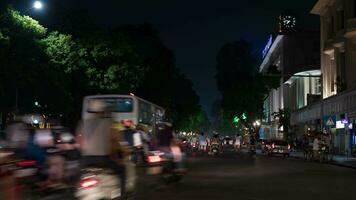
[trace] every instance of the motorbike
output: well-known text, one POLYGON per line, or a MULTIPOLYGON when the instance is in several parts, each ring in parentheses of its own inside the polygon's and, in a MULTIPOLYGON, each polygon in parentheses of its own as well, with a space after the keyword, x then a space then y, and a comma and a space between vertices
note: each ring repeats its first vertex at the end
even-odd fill
POLYGON ((249 153, 251 156, 256 155, 256 146, 254 145, 252 145, 251 144, 249 153))
POLYGON ((197 142, 195 142, 191 144, 190 147, 190 155, 193 155, 194 156, 198 154, 199 150, 199 146, 197 142))
POLYGON ((119 182, 116 174, 114 174, 111 170, 103 168, 88 167, 83 169, 82 168, 82 172, 79 183, 75 192, 75 197, 79 200, 87 200, 110 199, 121 199, 121 191, 122 187, 120 182, 119 182))
POLYGON ((132 158, 131 157, 132 161, 137 165, 135 166, 144 166, 146 161, 145 156, 145 154, 143 146, 137 146, 139 147, 135 147, 132 158))
POLYGON ((216 155, 219 154, 220 150, 219 145, 218 143, 212 143, 211 146, 211 151, 212 155, 216 155))
POLYGON ((153 151, 147 158, 148 168, 147 172, 152 175, 153 174, 158 174, 160 175, 162 180, 167 184, 180 181, 184 176, 187 172, 181 168, 177 162, 175 162, 173 157, 168 155, 168 153, 165 153, 161 151, 153 151))
POLYGON ((319 149, 318 152, 319 158, 319 162, 325 162, 329 161, 329 149, 327 145, 321 144, 319 149))

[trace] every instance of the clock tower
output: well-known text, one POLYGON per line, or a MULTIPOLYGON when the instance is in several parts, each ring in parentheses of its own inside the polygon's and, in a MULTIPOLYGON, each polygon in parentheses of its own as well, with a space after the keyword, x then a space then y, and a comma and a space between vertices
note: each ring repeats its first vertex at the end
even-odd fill
POLYGON ((296 29, 296 16, 294 14, 291 10, 285 10, 279 17, 279 32, 281 33, 285 33, 293 31, 296 29))

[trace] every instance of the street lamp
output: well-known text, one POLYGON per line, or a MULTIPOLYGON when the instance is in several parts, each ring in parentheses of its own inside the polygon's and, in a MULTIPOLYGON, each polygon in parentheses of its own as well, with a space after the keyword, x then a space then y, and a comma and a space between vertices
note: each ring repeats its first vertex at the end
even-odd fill
POLYGON ((33 6, 34 9, 42 9, 43 5, 41 1, 34 1, 33 6))

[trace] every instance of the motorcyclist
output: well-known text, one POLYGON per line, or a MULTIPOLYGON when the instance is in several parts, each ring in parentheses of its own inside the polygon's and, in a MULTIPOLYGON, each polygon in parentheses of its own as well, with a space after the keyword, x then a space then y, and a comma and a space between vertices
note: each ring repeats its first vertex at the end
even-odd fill
POLYGON ((65 159, 65 172, 64 177, 66 182, 73 183, 74 183, 78 180, 80 173, 80 167, 79 163, 81 158, 81 154, 79 149, 79 145, 75 139, 74 135, 67 130, 63 127, 58 126, 52 128, 54 133, 56 134, 56 148, 60 151, 60 155, 65 159))
POLYGON ((174 162, 176 167, 175 170, 178 171, 185 171, 183 163, 184 161, 184 156, 180 148, 178 143, 173 136, 172 126, 171 123, 167 122, 161 122, 156 125, 157 130, 158 142, 158 149, 165 153, 166 156, 174 162))
POLYGON ((235 140, 234 147, 235 145, 235 150, 239 151, 241 147, 241 137, 238 133, 237 135, 236 133, 235 140))
POLYGON ((250 139, 250 153, 253 153, 253 155, 256 151, 256 139, 254 134, 251 134, 250 139))
POLYGON ((198 139, 196 135, 194 134, 192 137, 190 143, 192 144, 190 144, 192 148, 196 146, 198 142, 198 139))
POLYGON ((117 133, 117 131, 113 126, 113 122, 110 113, 108 113, 105 103, 99 100, 91 102, 90 106, 90 110, 94 117, 83 120, 78 129, 77 132, 78 141, 80 141, 80 146, 82 153, 83 158, 82 163, 83 167, 91 166, 109 168, 114 172, 121 183, 121 193, 122 197, 125 193, 126 171, 122 161, 124 151, 121 144, 124 139, 119 138, 121 135, 117 133))
POLYGON ((206 137, 204 133, 205 132, 201 132, 198 139, 199 139, 199 149, 202 151, 206 151, 207 144, 206 137))
MULTIPOLYGON (((221 151, 221 142, 219 136, 219 134, 215 132, 213 135, 213 137, 211 139, 211 146, 215 145, 219 145, 218 146, 219 151, 221 151)), ((209 149, 212 150, 212 148, 209 149)))
MULTIPOLYGON (((137 132, 133 127, 134 125, 132 120, 126 119, 121 121, 121 123, 123 127, 124 128, 119 131, 119 134, 121 134, 120 138, 120 145, 122 149, 122 151, 124 151, 122 159, 123 162, 122 162, 125 167, 126 173, 126 178, 125 189, 128 193, 132 194, 134 192, 136 184, 136 169, 134 160, 135 158, 134 154, 135 140, 135 135, 137 132)), ((143 142, 142 141, 138 142, 139 139, 136 136, 136 145, 140 145, 138 144, 143 142)))
MULTIPOLYGON (((147 156, 149 152, 151 139, 148 133, 148 131, 146 127, 142 125, 137 125, 136 128, 137 132, 135 133, 134 137, 136 141, 141 140, 142 154, 143 158, 147 156)), ((139 143, 138 141, 137 143, 139 143)))

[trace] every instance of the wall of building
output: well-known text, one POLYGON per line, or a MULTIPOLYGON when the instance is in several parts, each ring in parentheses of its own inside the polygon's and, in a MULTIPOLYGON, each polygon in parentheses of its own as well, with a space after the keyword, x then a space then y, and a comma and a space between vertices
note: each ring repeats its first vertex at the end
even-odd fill
POLYGON ((356 0, 335 0, 333 1, 329 1, 317 12, 320 14, 321 30, 321 68, 323 76, 323 83, 324 87, 323 92, 323 97, 326 98, 335 95, 339 92, 356 88, 356 68, 355 70, 356 62, 356 0))

